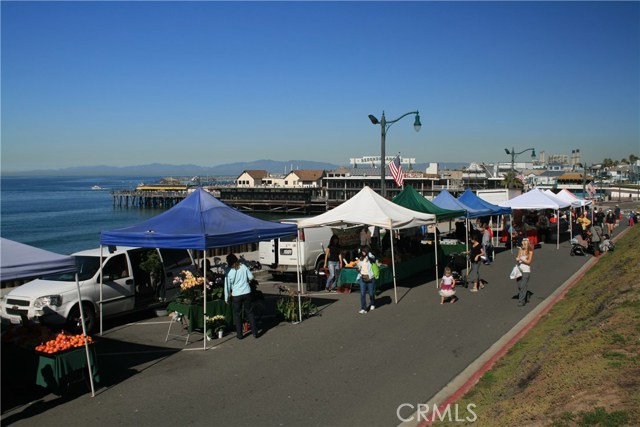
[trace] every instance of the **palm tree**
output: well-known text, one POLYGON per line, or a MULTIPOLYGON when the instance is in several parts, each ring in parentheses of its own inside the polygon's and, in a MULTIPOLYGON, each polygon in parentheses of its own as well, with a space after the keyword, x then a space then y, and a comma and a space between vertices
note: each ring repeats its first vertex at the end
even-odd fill
POLYGON ((521 180, 517 178, 517 174, 514 170, 510 170, 505 174, 503 179, 502 184, 504 188, 511 188, 520 189, 524 188, 524 184, 521 180))

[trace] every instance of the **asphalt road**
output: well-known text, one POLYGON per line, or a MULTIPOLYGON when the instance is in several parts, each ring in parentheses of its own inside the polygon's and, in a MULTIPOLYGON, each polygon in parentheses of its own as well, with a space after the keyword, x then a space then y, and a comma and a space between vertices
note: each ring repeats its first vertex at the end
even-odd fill
MULTIPOLYGON (((399 424, 398 406, 423 404, 446 385, 586 263, 589 257, 570 257, 570 243, 564 240, 556 250, 556 244, 545 244, 536 249, 530 284, 533 294, 529 305, 517 307, 515 282, 508 278, 515 256, 508 249, 499 252, 493 265, 480 267, 481 276, 489 283, 478 294, 459 288, 457 304, 440 305, 433 274, 398 284, 398 305, 393 302, 393 289, 387 289, 379 297, 376 310, 365 315, 359 315, 359 294, 315 294, 314 301, 320 308, 320 314, 299 324, 267 324, 263 335, 258 339, 237 340, 231 335, 208 343, 212 347, 202 352, 202 335, 192 335, 192 345, 175 339, 166 342, 167 318, 126 319, 109 326, 98 347, 101 382, 94 398, 77 384, 68 396, 61 397, 36 391, 24 384, 3 384, 2 425, 127 426, 250 426, 390 426, 399 424)), ((271 292, 271 283, 263 281, 260 286, 264 292, 271 292)), ((616 233, 625 228, 626 219, 616 233)))

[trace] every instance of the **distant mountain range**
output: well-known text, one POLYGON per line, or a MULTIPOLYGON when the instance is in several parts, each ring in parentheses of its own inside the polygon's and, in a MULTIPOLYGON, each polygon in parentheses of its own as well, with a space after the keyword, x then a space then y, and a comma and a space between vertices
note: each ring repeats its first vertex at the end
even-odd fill
MULTIPOLYGON (((93 166, 81 166, 58 169, 54 169, 13 172, 1 172, 7 176, 136 176, 145 177, 150 176, 154 177, 161 176, 239 176, 244 170, 266 170, 270 173, 287 173, 293 170, 305 169, 324 170, 331 170, 338 169, 339 165, 327 163, 302 160, 277 161, 271 160, 258 160, 250 162, 240 162, 208 167, 189 164, 185 165, 153 164, 121 167, 101 165, 93 166)), ((466 163, 440 163, 440 168, 455 169, 468 164, 466 163)), ((429 164, 412 164, 414 170, 424 171, 429 164)))

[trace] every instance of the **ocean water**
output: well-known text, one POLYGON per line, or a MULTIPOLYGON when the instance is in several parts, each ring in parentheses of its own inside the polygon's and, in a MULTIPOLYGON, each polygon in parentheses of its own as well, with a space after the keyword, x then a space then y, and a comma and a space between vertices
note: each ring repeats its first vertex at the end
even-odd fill
MULTIPOLYGON (((118 207, 113 204, 112 190, 134 189, 143 180, 139 177, 3 177, 0 182, 0 233, 2 237, 61 254, 70 254, 77 251, 99 247, 100 231, 128 226, 143 221, 165 210, 134 207, 118 207), (100 186, 104 190, 91 190, 94 185, 100 186)), ((144 182, 155 182, 161 178, 144 177, 144 182)))

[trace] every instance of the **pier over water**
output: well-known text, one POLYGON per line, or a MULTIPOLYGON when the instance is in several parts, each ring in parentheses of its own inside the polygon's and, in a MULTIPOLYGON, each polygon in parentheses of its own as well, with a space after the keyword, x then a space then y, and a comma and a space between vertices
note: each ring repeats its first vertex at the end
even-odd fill
MULTIPOLYGON (((322 188, 272 188, 208 187, 204 189, 211 193, 222 202, 239 210, 245 212, 301 214, 302 215, 323 213, 339 203, 330 204, 325 198, 321 197, 322 188)), ((157 208, 170 208, 184 199, 190 192, 186 189, 143 189, 112 191, 113 206, 124 207, 157 208)))

